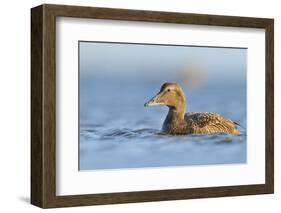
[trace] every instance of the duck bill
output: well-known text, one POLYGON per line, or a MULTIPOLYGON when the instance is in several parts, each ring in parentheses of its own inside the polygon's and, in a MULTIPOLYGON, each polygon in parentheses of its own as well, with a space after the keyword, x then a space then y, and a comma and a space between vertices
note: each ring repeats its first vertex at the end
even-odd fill
POLYGON ((158 94, 151 99, 143 105, 146 107, 155 106, 159 105, 163 105, 164 104, 158 101, 159 100, 159 96, 162 94, 160 93, 158 94))

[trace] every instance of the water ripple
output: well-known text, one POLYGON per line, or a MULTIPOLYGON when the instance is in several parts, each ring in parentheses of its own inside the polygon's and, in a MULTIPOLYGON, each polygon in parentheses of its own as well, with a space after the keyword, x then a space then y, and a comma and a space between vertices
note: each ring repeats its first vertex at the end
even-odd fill
POLYGON ((157 129, 144 128, 140 129, 133 130, 128 128, 122 128, 120 129, 116 128, 112 129, 98 128, 85 128, 81 129, 80 136, 84 139, 88 141, 99 140, 111 140, 116 141, 134 139, 142 139, 154 141, 159 139, 164 140, 168 140, 172 139, 174 142, 186 140, 196 142, 202 144, 208 142, 213 142, 219 144, 227 144, 235 142, 243 142, 246 135, 242 131, 242 135, 235 136, 223 133, 211 134, 204 135, 200 134, 180 135, 170 135, 163 132, 157 129))

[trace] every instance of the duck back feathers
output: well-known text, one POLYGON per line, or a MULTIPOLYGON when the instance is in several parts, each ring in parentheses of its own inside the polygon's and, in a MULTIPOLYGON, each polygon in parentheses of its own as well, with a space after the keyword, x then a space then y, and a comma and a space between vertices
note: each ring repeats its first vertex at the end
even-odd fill
POLYGON ((190 133, 200 134, 213 133, 219 132, 222 133, 227 133, 236 135, 240 133, 235 123, 229 119, 222 116, 217 113, 209 112, 205 112, 197 113, 199 112, 187 113, 185 115, 186 126, 187 124, 190 133))

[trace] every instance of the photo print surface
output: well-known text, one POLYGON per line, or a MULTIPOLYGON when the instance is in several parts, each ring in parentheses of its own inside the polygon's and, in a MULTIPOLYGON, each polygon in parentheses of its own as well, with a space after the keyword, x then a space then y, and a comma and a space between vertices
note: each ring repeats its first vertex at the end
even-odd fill
POLYGON ((247 163, 247 106, 246 102, 247 88, 246 82, 247 64, 247 49, 243 48, 155 44, 100 42, 89 41, 79 41, 79 150, 79 171, 88 170, 128 169, 164 167, 235 164, 247 163))

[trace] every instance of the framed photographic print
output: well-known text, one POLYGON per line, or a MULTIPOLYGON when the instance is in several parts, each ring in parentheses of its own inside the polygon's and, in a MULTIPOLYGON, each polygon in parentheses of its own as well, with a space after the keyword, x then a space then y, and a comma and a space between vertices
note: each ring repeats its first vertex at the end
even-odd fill
POLYGON ((31 9, 31 124, 31 203, 42 208, 170 200, 272 193, 274 192, 274 155, 273 151, 274 133, 274 44, 274 19, 225 16, 102 8, 56 5, 42 5, 31 9))

